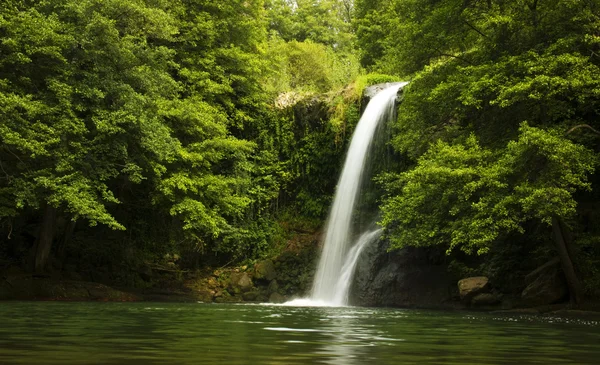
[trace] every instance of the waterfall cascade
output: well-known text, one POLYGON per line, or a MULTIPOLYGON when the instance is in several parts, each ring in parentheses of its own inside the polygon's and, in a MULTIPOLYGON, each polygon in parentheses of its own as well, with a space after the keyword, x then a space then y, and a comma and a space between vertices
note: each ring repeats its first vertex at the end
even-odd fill
POLYGON ((407 82, 395 83, 376 94, 369 102, 354 131, 341 175, 339 179, 332 207, 328 218, 323 247, 313 285, 312 294, 310 299, 291 301, 289 305, 307 305, 344 306, 348 304, 348 294, 353 272, 362 249, 381 235, 379 230, 369 231, 363 234, 353 243, 352 239, 355 233, 352 228, 352 221, 355 204, 359 196, 366 160, 376 129, 380 123, 394 115, 396 99, 399 89, 405 86, 407 82))

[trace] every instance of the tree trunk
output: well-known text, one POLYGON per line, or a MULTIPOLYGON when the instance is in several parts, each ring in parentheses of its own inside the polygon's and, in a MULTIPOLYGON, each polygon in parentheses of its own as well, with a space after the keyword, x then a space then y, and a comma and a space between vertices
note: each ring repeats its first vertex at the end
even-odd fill
POLYGON ((563 271, 565 275, 570 294, 571 303, 576 305, 581 303, 583 295, 583 290, 575 271, 568 246, 571 242, 568 242, 568 236, 563 229, 564 225, 558 217, 552 217, 552 227, 555 238, 556 246, 563 271))
POLYGON ((36 272, 42 272, 46 269, 51 248, 54 237, 55 224, 56 218, 56 209, 50 205, 46 205, 36 246, 35 253, 34 267, 36 272))
POLYGON ((60 243, 57 250, 59 260, 60 260, 62 266, 64 264, 66 252, 66 248, 73 234, 76 224, 76 220, 69 220, 69 221, 66 226, 63 238, 60 241, 60 243))

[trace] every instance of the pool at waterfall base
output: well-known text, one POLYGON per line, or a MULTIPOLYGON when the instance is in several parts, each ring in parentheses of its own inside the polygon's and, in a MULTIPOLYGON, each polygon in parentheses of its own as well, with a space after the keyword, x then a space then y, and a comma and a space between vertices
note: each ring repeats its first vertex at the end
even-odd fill
POLYGON ((46 302, 1 302, 0 310, 0 364, 297 364, 597 364, 600 360, 600 323, 597 319, 543 317, 535 315, 378 308, 340 307, 304 307, 258 304, 152 303, 46 302))

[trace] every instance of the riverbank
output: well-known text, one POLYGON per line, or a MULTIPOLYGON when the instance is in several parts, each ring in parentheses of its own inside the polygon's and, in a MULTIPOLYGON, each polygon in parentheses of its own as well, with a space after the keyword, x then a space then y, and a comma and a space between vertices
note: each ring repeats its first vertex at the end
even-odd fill
MULTIPOLYGON (((0 285, 0 301, 64 301, 83 302, 87 301, 104 302, 172 302, 245 303, 251 303, 282 302, 292 298, 281 295, 266 296, 264 290, 259 288, 253 288, 258 294, 248 295, 249 291, 239 292, 235 294, 237 290, 231 290, 233 294, 219 294, 211 299, 206 292, 215 291, 209 287, 202 287, 199 283, 214 281, 209 278, 199 278, 196 282, 196 288, 189 286, 141 289, 137 288, 115 288, 101 283, 67 280, 57 280, 47 277, 23 276, 4 278, 0 285)), ((502 315, 530 315, 546 317, 557 317, 565 319, 575 319, 600 320, 600 302, 592 301, 586 302, 575 308, 568 303, 563 303, 526 308, 514 308, 506 310, 478 309, 469 308, 458 303, 454 306, 445 309, 452 311, 487 312, 502 315)), ((410 309, 423 309, 416 307, 410 309)), ((230 272, 235 274, 235 269, 230 272)))

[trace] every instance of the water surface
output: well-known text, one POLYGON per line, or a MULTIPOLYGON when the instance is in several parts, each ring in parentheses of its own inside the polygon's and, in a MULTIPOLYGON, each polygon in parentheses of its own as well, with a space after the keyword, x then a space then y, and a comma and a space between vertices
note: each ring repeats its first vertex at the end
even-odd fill
POLYGON ((588 364, 598 364, 600 360, 600 324, 595 321, 479 313, 360 308, 287 307, 262 305, 175 304, 153 303, 66 303, 44 302, 0 302, 0 364, 311 364, 588 364))

